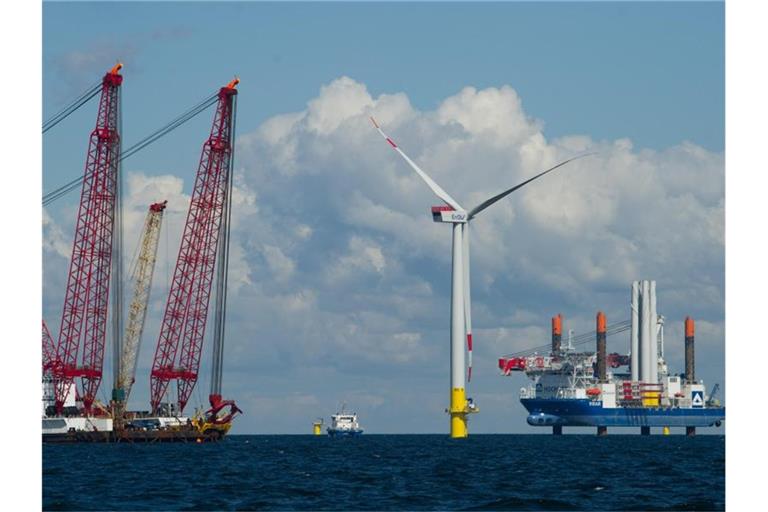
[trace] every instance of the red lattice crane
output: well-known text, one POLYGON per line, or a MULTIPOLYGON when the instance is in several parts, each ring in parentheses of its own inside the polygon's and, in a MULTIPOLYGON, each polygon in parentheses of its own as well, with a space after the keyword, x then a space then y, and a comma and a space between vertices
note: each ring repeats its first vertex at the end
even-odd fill
POLYGON ((44 320, 42 320, 42 369, 44 374, 52 370, 56 355, 56 347, 54 343, 49 330, 44 320))
POLYGON ((119 92, 123 77, 119 74, 122 64, 118 64, 103 76, 96 126, 91 133, 85 168, 61 323, 53 370, 56 409, 60 414, 74 378, 81 377, 83 406, 90 411, 101 381, 107 320, 108 301, 117 190, 117 177, 120 147, 119 122, 119 92), (83 354, 79 359, 81 345, 83 354))
POLYGON ((201 355, 219 243, 219 237, 224 219, 231 168, 233 121, 238 79, 219 89, 217 107, 209 137, 203 147, 190 204, 156 349, 151 374, 151 404, 153 412, 157 412, 171 381, 177 379, 179 412, 183 411, 197 382, 201 355))

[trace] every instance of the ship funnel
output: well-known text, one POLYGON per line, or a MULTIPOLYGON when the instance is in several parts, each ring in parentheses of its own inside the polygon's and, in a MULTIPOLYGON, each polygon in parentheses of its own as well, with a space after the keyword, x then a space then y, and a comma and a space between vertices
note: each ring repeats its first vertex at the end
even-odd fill
POLYGON ((685 322, 685 378, 688 383, 693 383, 695 380, 694 337, 695 326, 694 321, 691 317, 686 317, 685 322))
POLYGON ((607 382, 606 365, 606 316, 602 311, 598 311, 596 319, 596 336, 597 368, 597 377, 600 382, 607 382))
POLYGON ((561 349, 562 331, 562 315, 558 314, 552 318, 552 355, 556 355, 560 353, 561 349))

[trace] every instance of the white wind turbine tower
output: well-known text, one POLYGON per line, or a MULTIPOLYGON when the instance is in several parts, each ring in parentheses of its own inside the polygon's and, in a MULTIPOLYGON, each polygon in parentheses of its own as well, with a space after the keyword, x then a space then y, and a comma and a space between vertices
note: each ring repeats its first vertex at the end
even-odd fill
POLYGON ((394 143, 382 130, 373 117, 371 117, 372 124, 386 140, 407 162, 445 205, 432 207, 433 221, 452 223, 452 269, 451 292, 451 357, 450 362, 451 388, 449 413, 450 417, 450 435, 454 438, 468 437, 467 414, 480 410, 467 402, 465 387, 465 356, 463 338, 466 334, 468 360, 467 373, 467 381, 471 380, 472 356, 472 339, 469 264, 469 222, 481 212, 513 192, 542 176, 572 161, 595 153, 582 154, 566 160, 490 198, 468 211, 464 208, 435 182, 394 143))

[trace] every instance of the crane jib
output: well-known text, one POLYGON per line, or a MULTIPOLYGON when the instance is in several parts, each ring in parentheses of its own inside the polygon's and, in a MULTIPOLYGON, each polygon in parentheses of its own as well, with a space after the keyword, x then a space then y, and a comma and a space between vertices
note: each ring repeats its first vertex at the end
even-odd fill
POLYGON ((227 250, 220 248, 221 233, 228 233, 229 217, 227 208, 231 181, 232 148, 236 91, 234 81, 221 88, 217 96, 217 106, 209 137, 203 147, 174 273, 158 340, 150 378, 152 411, 157 411, 165 398, 171 380, 178 381, 178 411, 183 411, 197 382, 205 330, 217 262, 220 269, 227 250))
POLYGON ((101 381, 107 321, 107 314, 115 221, 115 205, 119 204, 118 169, 120 146, 119 124, 120 112, 119 89, 123 79, 117 67, 103 76, 96 125, 91 134, 83 177, 80 203, 76 220, 75 235, 66 288, 62 318, 54 363, 52 367, 56 411, 61 413, 74 379, 80 376, 83 404, 86 412, 90 412, 101 381))

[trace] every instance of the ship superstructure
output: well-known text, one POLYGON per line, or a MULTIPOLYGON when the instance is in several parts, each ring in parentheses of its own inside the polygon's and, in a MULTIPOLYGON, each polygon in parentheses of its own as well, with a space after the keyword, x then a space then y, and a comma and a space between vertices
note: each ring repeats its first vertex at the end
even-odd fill
POLYGON ((714 397, 718 385, 709 396, 703 381, 696 379, 694 369, 694 321, 687 317, 685 321, 685 374, 671 374, 664 359, 664 317, 656 312, 655 281, 637 281, 632 285, 632 319, 609 327, 602 311, 597 316, 595 352, 578 351, 571 342, 562 348, 562 317, 558 315, 552 319, 552 347, 547 354, 508 355, 499 359, 499 366, 505 376, 522 371, 531 381, 520 389, 520 401, 529 413, 526 421, 533 426, 552 426, 554 434, 561 434, 563 426, 595 426, 599 434, 605 434, 608 427, 629 426, 640 427, 643 434, 650 434, 650 427, 662 427, 667 434, 669 427, 685 427, 688 435, 694 435, 696 427, 719 426, 725 417, 725 410, 714 397), (606 353, 607 333, 630 331, 630 354, 606 353))
POLYGON ((357 414, 345 412, 345 405, 343 405, 341 411, 331 416, 331 425, 327 429, 328 434, 333 437, 340 436, 354 436, 361 435, 363 431, 359 424, 357 414))

